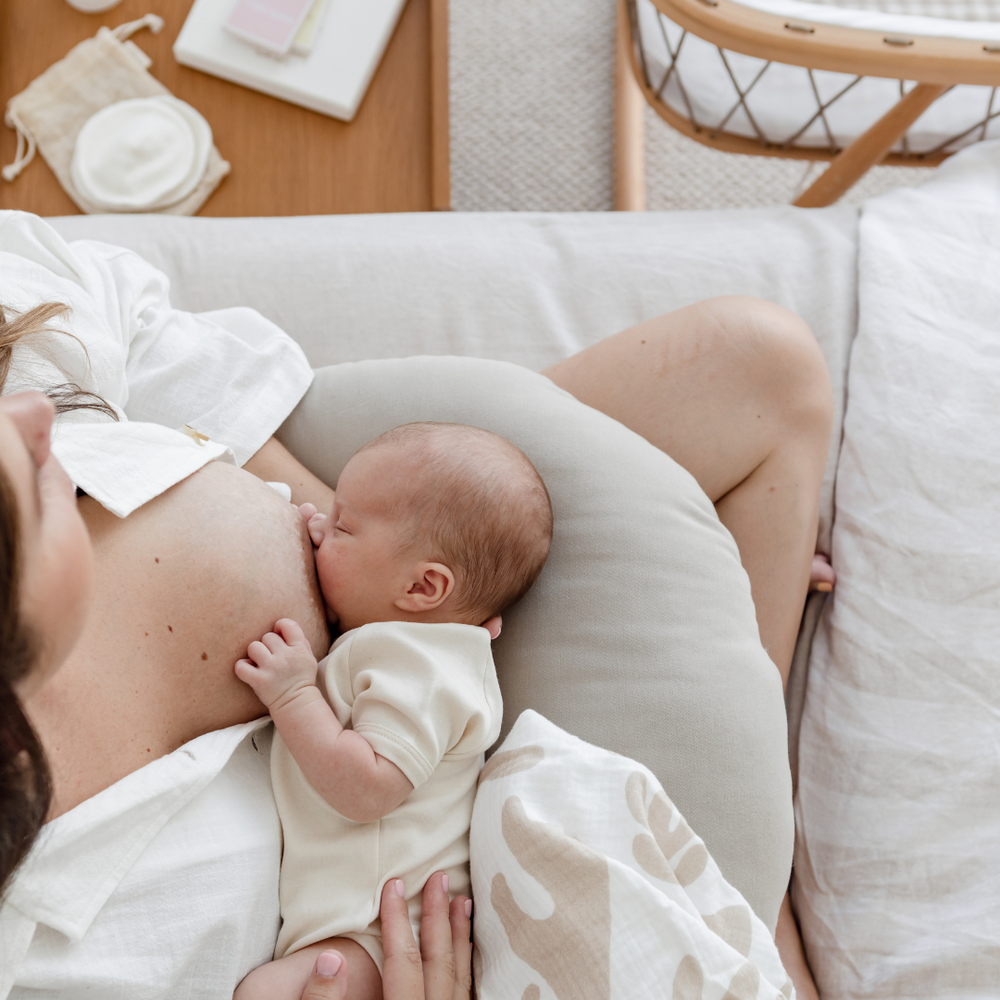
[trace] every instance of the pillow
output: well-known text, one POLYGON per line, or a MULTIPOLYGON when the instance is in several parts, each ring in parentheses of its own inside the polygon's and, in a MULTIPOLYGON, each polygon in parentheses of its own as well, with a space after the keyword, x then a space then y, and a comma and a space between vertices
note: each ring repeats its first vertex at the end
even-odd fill
POLYGON ((832 552, 839 579, 814 642, 801 728, 797 804, 799 825, 794 898, 810 962, 823 998, 996 998, 1000 989, 1000 668, 1000 405, 1000 325, 996 277, 1000 272, 1000 144, 971 148, 941 168, 933 181, 916 191, 901 191, 866 204, 861 224, 859 329, 851 360, 832 552))
POLYGON ((704 995, 738 1000, 788 1000, 794 991, 769 933, 738 892, 726 883, 705 847, 647 769, 633 761, 579 741, 532 711, 525 711, 481 773, 471 827, 471 867, 475 902, 475 978, 479 1000, 633 997, 673 996, 677 1000, 701 1000, 704 995))
POLYGON ((582 739, 642 762, 651 769, 705 841, 724 874, 772 930, 788 879, 792 838, 791 792, 780 676, 760 644, 748 580, 733 541, 693 478, 663 453, 615 421, 582 404, 541 376, 507 363, 466 358, 422 357, 341 364, 317 370, 315 382, 278 436, 311 470, 332 485, 355 449, 395 425, 422 419, 474 424, 501 434, 523 449, 544 477, 554 503, 555 533, 550 557, 534 589, 505 616, 504 632, 494 647, 508 726, 526 708, 536 709, 582 739))

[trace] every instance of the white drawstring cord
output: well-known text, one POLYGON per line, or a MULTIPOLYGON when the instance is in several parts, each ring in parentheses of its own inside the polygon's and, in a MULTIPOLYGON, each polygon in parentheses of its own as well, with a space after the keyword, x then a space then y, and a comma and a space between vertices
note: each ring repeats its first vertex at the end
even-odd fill
POLYGON ((33 159, 36 151, 36 142, 31 132, 22 122, 13 108, 8 107, 5 118, 5 123, 10 127, 15 129, 17 134, 17 146, 14 162, 2 168, 2 177, 8 181, 13 181, 33 159))
POLYGON ((122 24, 112 30, 112 34, 120 41, 124 41, 143 28, 147 26, 152 33, 157 34, 165 26, 163 18, 155 14, 150 13, 136 20, 122 24))

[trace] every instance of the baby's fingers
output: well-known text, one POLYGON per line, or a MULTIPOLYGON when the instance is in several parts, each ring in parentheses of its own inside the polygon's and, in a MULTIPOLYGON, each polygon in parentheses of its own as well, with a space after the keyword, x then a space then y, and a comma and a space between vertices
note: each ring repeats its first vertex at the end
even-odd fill
POLYGON ((298 646, 308 648, 311 652, 311 647, 302 629, 294 620, 288 619, 281 619, 275 625, 275 631, 281 635, 284 643, 290 646, 298 646))
POLYGON ((248 659, 244 658, 236 661, 234 668, 237 677, 243 682, 253 686, 259 677, 258 670, 255 664, 248 659))
POLYGON ((267 642, 269 636, 281 643, 280 638, 271 632, 264 636, 262 641, 254 641, 249 644, 246 657, 258 666, 264 666, 270 664, 270 659, 274 651, 267 642))
POLYGON ((327 515, 320 513, 315 513, 307 519, 307 530, 314 545, 318 547, 322 542, 325 531, 325 524, 327 520, 327 515))

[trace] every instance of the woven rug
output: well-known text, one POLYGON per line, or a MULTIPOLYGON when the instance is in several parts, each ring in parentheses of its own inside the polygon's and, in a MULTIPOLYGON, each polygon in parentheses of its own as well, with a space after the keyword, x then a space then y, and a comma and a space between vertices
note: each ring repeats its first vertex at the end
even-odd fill
MULTIPOLYGON (((452 204, 455 210, 601 211, 613 209, 615 1, 609 0, 449 0, 452 204)), ((721 153, 679 134, 646 108, 646 204, 649 210, 747 207, 790 203, 826 166, 802 161, 721 153)), ((1000 21, 1000 0, 817 0, 840 6, 961 19, 1000 21)), ((897 186, 920 184, 932 168, 874 167, 844 198, 853 204, 897 186)))

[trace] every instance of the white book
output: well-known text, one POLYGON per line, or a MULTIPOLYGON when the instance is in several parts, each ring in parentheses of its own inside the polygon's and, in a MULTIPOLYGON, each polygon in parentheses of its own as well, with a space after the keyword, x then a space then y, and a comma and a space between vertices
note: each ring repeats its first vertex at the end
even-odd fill
POLYGON ((255 49, 223 28, 236 0, 196 0, 173 48, 177 62, 348 122, 354 117, 383 54, 405 4, 405 0, 329 0, 310 51, 305 55, 294 52, 280 58, 255 49))

